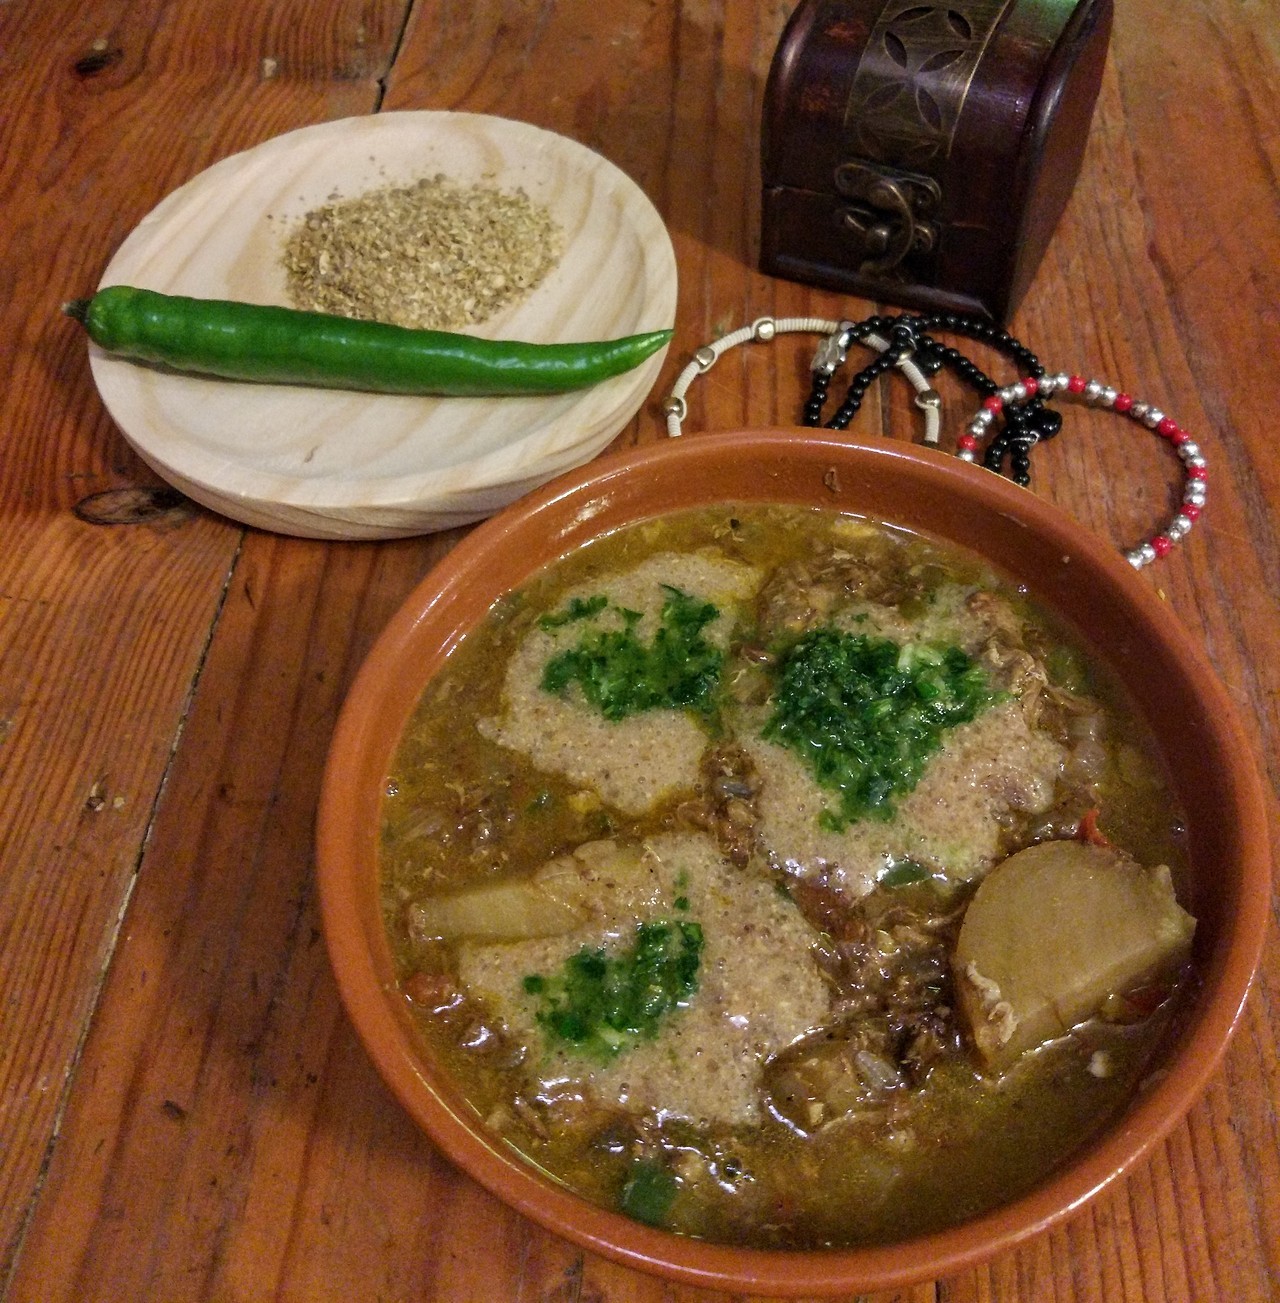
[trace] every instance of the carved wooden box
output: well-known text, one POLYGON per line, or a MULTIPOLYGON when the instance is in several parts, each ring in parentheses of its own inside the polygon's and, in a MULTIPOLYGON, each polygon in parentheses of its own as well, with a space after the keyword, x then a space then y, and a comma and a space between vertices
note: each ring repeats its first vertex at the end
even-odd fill
POLYGON ((963 0, 931 5, 914 0, 802 0, 784 29, 766 85, 762 130, 762 269, 775 275, 918 309, 978 313, 1005 324, 1026 291, 1075 183, 1103 73, 1112 17, 1112 0, 963 0))

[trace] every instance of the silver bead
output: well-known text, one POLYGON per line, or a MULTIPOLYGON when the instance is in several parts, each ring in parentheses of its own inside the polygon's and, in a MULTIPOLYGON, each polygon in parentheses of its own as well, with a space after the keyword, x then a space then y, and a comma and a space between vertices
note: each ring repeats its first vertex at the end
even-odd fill
POLYGON ((1048 375, 1040 378, 1038 386, 1038 395, 1045 398, 1051 397, 1056 390, 1060 387, 1057 382, 1057 377, 1048 375))
POLYGON ((961 449, 956 452, 957 459, 973 464, 976 459, 973 451, 966 449, 961 449))
MULTIPOLYGON (((1200 458, 1201 456, 1199 444, 1193 441, 1189 440, 1175 446, 1177 452, 1184 462, 1188 462, 1193 458, 1200 458)), ((1204 464, 1202 458, 1199 464, 1204 464)))
POLYGON ((673 416, 679 421, 683 421, 687 414, 687 404, 683 398, 673 395, 663 401, 662 410, 663 414, 669 417, 673 416))
POLYGON ((967 432, 976 438, 980 438, 984 436, 986 432, 986 426, 979 424, 976 420, 967 427, 967 432))
POLYGON ((1195 455, 1196 456, 1184 457, 1184 463, 1189 467, 1194 467, 1202 469, 1207 469, 1207 464, 1206 460, 1203 456, 1195 455))
POLYGON ((753 339, 766 342, 773 340, 776 334, 776 323, 774 319, 766 316, 756 319, 752 325, 753 339))
POLYGON ((1108 386, 1104 386, 1101 391, 1099 397, 1100 404, 1107 407, 1111 407, 1114 405, 1118 392, 1114 387, 1108 386))
POLYGON ((1144 424, 1151 429, 1155 429, 1164 418, 1164 414, 1159 408, 1149 407, 1142 419, 1144 424))
POLYGON ((1051 377, 1055 390, 1060 389, 1064 389, 1068 386, 1070 379, 1070 375, 1064 372, 1060 372, 1051 377))
POLYGON ((1088 403, 1096 403, 1099 399, 1103 391, 1103 385, 1099 382, 1095 380, 1089 380, 1083 391, 1083 398, 1088 403))
POLYGON ((969 426, 969 432, 980 436, 991 425, 995 418, 994 413, 985 408, 981 408, 974 415, 969 426))
POLYGON ((1125 553, 1126 559, 1135 570, 1139 570, 1149 563, 1144 556, 1142 550, 1138 548, 1125 553))
POLYGON ((1184 515, 1178 514, 1171 519, 1164 531, 1167 537, 1174 541, 1178 541, 1186 536, 1192 527, 1192 521, 1184 515))
POLYGON ((1143 565, 1150 565, 1157 559, 1157 555, 1153 546, 1148 542, 1144 542, 1137 550, 1141 556, 1143 565))
POLYGON ((1019 404, 1025 401, 1027 397, 1027 390, 1024 383, 1019 382, 1009 387, 1009 392, 1011 399, 1015 404, 1019 404))
POLYGON ((1140 421, 1144 420, 1151 408, 1149 404, 1143 401, 1135 401, 1129 410, 1128 415, 1134 419, 1140 421))
POLYGON ((1186 503, 1197 506, 1203 506, 1206 500, 1207 492, 1203 483, 1199 481, 1194 481, 1185 488, 1182 499, 1186 503))
POLYGON ((716 361, 718 356, 714 348, 708 345, 700 347, 693 355, 693 359, 697 366, 700 373, 704 373, 710 369, 716 361))

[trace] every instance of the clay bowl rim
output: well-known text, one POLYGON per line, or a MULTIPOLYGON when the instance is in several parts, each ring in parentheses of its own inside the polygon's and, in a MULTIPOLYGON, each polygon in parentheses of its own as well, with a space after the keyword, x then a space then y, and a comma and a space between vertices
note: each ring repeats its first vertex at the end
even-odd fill
POLYGON ((1118 553, 1043 498, 930 448, 785 429, 692 436, 615 454, 561 476, 476 528, 419 583, 379 637, 353 683, 336 726, 323 780, 317 826, 317 872, 324 934, 344 1005, 373 1062, 404 1107, 448 1158, 508 1205, 566 1240, 628 1266, 703 1288, 792 1296, 885 1290, 944 1276, 1010 1249, 1072 1214, 1133 1166, 1172 1130, 1203 1091, 1241 1015, 1261 953, 1270 902, 1269 842, 1260 779, 1234 710, 1204 654, 1169 608, 1118 553), (956 1226, 897 1242, 849 1249, 776 1251, 713 1244, 654 1229, 584 1201, 484 1133, 479 1119, 421 1053, 404 1000, 397 993, 375 891, 377 814, 392 754, 421 688, 492 601, 549 561, 619 523, 687 505, 742 501, 750 488, 767 499, 817 503, 922 528, 982 551, 1099 642, 1094 630, 1107 623, 1114 637, 1106 658, 1132 661, 1129 684, 1160 735, 1160 716, 1176 718, 1189 772, 1177 781, 1187 813, 1193 863, 1237 864, 1236 878, 1224 880, 1201 867, 1194 875, 1199 987, 1192 1012, 1156 1078, 1119 1118, 1024 1196, 956 1226))

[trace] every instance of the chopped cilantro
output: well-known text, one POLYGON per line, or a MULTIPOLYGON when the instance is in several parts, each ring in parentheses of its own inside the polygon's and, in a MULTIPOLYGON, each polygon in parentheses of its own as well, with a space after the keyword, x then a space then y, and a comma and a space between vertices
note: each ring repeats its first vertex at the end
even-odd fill
POLYGON ((675 909, 683 912, 687 912, 691 906, 687 896, 681 895, 675 898, 673 905, 675 909))
POLYGON ((772 712, 762 735, 799 753, 821 786, 837 794, 839 803, 821 813, 820 824, 836 832, 865 817, 889 819, 895 798, 914 789, 930 756, 939 748, 946 730, 973 718, 994 699, 983 672, 960 647, 898 643, 894 640, 822 627, 803 634, 779 659, 772 712))
MULTIPOLYGON (((684 708, 710 715, 723 664, 723 653, 703 638, 702 629, 720 614, 715 606, 697 599, 676 588, 663 585, 666 597, 652 643, 642 643, 634 630, 641 617, 638 612, 622 610, 623 628, 586 628, 576 645, 553 655, 544 668, 541 687, 548 692, 562 697, 575 682, 588 703, 607 719, 616 720, 653 708, 684 708)), ((597 614, 605 609, 603 598, 591 598, 583 606, 598 602, 590 614, 597 614)))
POLYGON ((561 612, 543 614, 538 621, 539 627, 545 631, 549 631, 567 624, 588 618, 605 609, 608 603, 606 597, 601 594, 585 599, 575 596, 561 612))
POLYGON ((638 1040, 654 1037, 664 1016, 686 1004, 696 987, 704 936, 699 924, 689 921, 656 921, 638 924, 633 944, 626 951, 611 954, 603 949, 584 948, 566 960, 560 973, 549 978, 535 973, 524 978, 523 991, 538 998, 537 1020, 552 1042, 564 1043, 600 1059, 609 1059, 638 1040))

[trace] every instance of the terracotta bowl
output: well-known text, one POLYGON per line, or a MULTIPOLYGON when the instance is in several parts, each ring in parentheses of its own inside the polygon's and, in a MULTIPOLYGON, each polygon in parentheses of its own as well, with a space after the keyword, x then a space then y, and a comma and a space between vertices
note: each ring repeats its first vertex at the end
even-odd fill
POLYGON ((479 527, 420 584, 380 638, 356 680, 337 726, 324 783, 318 826, 318 873, 326 938, 343 999, 369 1054, 400 1101, 450 1159, 511 1206, 567 1240, 633 1267, 704 1287, 773 1295, 814 1295, 888 1289, 942 1276, 1002 1251, 1056 1223, 1120 1176, 1168 1133, 1204 1088, 1237 1022, 1259 957, 1269 902, 1268 844, 1259 778, 1226 696, 1202 652, 1144 576, 1042 499, 992 474, 933 451, 888 441, 872 443, 781 430, 697 436, 597 462, 549 484, 479 527), (1194 956, 1200 985, 1189 1017, 1151 1085, 1101 1134, 1025 1196, 966 1223, 913 1240, 843 1251, 785 1252, 742 1249, 671 1235, 591 1205, 548 1178, 489 1135, 419 1040, 397 986, 379 912, 377 840, 381 796, 397 742, 425 683, 495 600, 553 559, 622 524, 675 509, 734 501, 813 504, 876 517, 975 549, 1073 622, 1087 641, 1112 662, 1156 732, 1187 815, 1192 872, 1190 910, 1198 918, 1194 956))

